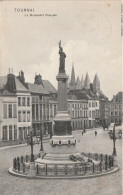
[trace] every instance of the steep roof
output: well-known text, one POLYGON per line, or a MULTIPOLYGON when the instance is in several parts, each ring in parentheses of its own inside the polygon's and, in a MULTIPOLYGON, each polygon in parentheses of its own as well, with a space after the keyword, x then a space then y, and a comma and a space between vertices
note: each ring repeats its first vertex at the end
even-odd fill
POLYGON ((0 89, 4 88, 5 84, 6 86, 7 80, 7 76, 1 76, 0 79, 0 89))
POLYGON ((75 75, 74 66, 72 66, 71 79, 70 83, 73 84, 75 84, 75 75))
POLYGON ((81 83, 81 88, 85 87, 84 86, 84 81, 83 76, 82 74, 81 83))
POLYGON ((77 82, 77 89, 81 89, 81 82, 78 75, 77 79, 76 84, 77 82))
POLYGON ((93 84, 100 84, 100 82, 97 74, 96 72, 93 82, 93 84))
POLYGON ((29 92, 29 91, 19 80, 15 77, 16 91, 29 92))
POLYGON ((44 94, 49 94, 47 90, 41 85, 29 83, 27 83, 28 88, 31 93, 44 94))
POLYGON ((45 90, 46 90, 50 93, 57 93, 57 91, 53 85, 47 80, 43 80, 42 79, 43 83, 45 90))
MULTIPOLYGON (((16 92, 20 91, 23 92, 29 92, 29 90, 17 79, 15 75, 13 75, 13 77, 15 81, 16 88, 16 92)), ((1 76, 0 79, 0 88, 5 88, 6 84, 7 84, 7 80, 8 78, 7 79, 8 75, 6 76, 1 76)), ((7 89, 7 91, 8 91, 8 90, 7 89)))

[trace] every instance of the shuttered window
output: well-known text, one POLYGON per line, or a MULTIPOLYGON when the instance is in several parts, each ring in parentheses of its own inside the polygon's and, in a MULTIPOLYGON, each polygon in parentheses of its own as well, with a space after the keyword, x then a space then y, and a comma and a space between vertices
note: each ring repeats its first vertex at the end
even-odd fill
POLYGON ((13 106, 13 118, 17 118, 17 107, 15 103, 13 106))
POLYGON ((3 116, 5 120, 7 117, 7 104, 3 104, 3 116))

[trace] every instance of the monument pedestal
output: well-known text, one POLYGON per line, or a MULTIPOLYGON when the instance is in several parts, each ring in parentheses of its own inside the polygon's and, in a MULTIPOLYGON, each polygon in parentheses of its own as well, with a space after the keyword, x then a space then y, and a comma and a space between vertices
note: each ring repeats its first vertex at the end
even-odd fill
POLYGON ((35 162, 30 162, 30 169, 28 175, 28 177, 34 177, 36 175, 35 168, 35 162))

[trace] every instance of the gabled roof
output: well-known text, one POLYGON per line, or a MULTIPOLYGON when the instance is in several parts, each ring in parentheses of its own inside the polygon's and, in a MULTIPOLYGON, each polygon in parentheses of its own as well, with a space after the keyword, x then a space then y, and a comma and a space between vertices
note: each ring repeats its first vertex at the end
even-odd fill
POLYGON ((0 79, 0 89, 4 88, 5 84, 6 86, 7 80, 7 76, 1 76, 0 79))
POLYGON ((12 93, 5 89, 0 89, 0 96, 15 96, 15 93, 12 93))
POLYGON ((16 91, 19 92, 17 91, 21 92, 19 91, 24 92, 29 92, 29 91, 19 80, 15 77, 16 91))
POLYGON ((44 94, 49 94, 49 93, 43 86, 39 84, 40 85, 37 84, 27 83, 28 88, 31 93, 44 94))
POLYGON ((49 91, 47 92, 50 93, 57 93, 57 91, 53 85, 47 80, 42 80, 45 90, 49 91))

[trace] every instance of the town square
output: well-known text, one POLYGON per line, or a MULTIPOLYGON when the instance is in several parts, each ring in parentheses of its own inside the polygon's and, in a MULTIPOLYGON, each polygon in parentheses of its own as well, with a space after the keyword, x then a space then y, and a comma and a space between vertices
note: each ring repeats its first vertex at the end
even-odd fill
POLYGON ((1 6, 2 16, 0 22, 4 27, 2 35, 0 49, 1 53, 0 90, 0 195, 30 195, 34 194, 51 195, 82 195, 122 195, 122 144, 123 132, 122 128, 123 120, 123 101, 122 78, 122 60, 120 19, 120 1, 111 1, 110 4, 107 0, 99 2, 93 1, 65 2, 61 1, 49 3, 49 1, 45 2, 34 1, 11 2, 11 4, 7 1, 1 6))

